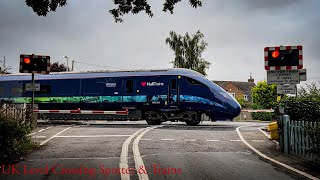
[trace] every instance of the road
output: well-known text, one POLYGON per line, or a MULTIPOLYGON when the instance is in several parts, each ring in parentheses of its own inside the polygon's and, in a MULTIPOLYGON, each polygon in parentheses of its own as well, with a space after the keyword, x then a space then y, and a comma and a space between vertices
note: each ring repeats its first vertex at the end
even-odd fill
POLYGON ((139 121, 135 122, 107 122, 78 125, 47 125, 30 136, 43 145, 40 149, 32 153, 23 161, 15 166, 16 170, 14 175, 0 175, 0 179, 39 179, 43 180, 60 179, 176 179, 293 179, 298 178, 285 172, 262 160, 243 143, 236 131, 236 127, 245 126, 240 129, 248 143, 258 145, 268 143, 263 136, 251 137, 250 132, 257 131, 258 127, 268 125, 264 123, 224 122, 205 122, 197 126, 188 126, 183 123, 165 123, 159 126, 149 126, 144 122, 139 121))

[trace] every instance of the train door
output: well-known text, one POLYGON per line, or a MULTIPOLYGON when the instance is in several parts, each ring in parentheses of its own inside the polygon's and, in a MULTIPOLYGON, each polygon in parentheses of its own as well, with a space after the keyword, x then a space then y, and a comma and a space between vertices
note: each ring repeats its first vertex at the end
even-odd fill
POLYGON ((127 104, 127 105, 131 104, 134 105, 135 103, 135 99, 136 87, 135 83, 136 84, 134 79, 124 79, 124 81, 123 86, 124 84, 123 91, 123 100, 121 100, 127 104))
POLYGON ((178 107, 179 105, 179 93, 180 95, 179 91, 178 78, 174 76, 175 77, 171 77, 169 80, 168 92, 169 102, 170 107, 178 107))

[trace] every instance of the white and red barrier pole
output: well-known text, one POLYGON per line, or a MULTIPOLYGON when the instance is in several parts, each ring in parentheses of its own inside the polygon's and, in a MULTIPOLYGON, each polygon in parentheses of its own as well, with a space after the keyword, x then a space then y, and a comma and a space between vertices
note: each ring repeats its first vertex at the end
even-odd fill
POLYGON ((52 113, 69 114, 103 114, 120 115, 128 115, 128 109, 120 111, 110 111, 94 110, 80 110, 80 108, 76 109, 78 110, 34 110, 34 113, 52 113))
POLYGON ((259 110, 241 110, 241 112, 274 112, 274 109, 261 109, 259 110))

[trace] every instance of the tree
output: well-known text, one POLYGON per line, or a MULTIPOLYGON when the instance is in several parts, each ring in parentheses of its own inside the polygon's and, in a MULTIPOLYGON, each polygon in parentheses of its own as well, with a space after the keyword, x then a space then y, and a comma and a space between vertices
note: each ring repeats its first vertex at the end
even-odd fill
POLYGON ((58 62, 55 62, 51 64, 50 68, 50 72, 62 72, 67 71, 67 67, 63 64, 59 64, 58 62))
POLYGON ((165 41, 170 47, 173 50, 175 55, 175 59, 170 63, 173 63, 174 67, 185 68, 191 69, 196 71, 204 75, 206 75, 206 69, 208 69, 211 64, 211 63, 202 58, 201 55, 206 49, 206 48, 208 44, 203 40, 204 36, 200 31, 197 31, 196 34, 189 35, 188 32, 183 36, 179 35, 175 32, 171 31, 169 36, 165 41))
MULTIPOLYGON (((274 84, 270 85, 265 81, 260 81, 262 82, 258 82, 256 86, 252 88, 252 95, 253 103, 252 107, 255 109, 268 109, 275 108, 277 104, 277 92, 276 85, 274 84)), ((276 113, 264 112, 255 112, 257 113, 252 113, 252 115, 253 119, 258 120, 264 120, 266 121, 275 120, 277 117, 276 113)))
MULTIPOLYGON (((133 14, 137 14, 142 11, 145 11, 148 16, 153 18, 153 14, 151 10, 151 6, 149 5, 148 0, 113 0, 114 4, 118 7, 113 9, 109 11, 112 15, 114 18, 116 22, 122 22, 122 16, 131 12, 133 14)), ((28 6, 32 7, 33 11, 39 16, 46 16, 49 12, 54 11, 56 11, 57 7, 61 7, 67 5, 67 0, 25 0, 27 6, 28 6)), ((163 5, 163 9, 164 13, 169 11, 172 15, 173 13, 174 7, 177 3, 181 1, 182 0, 165 0, 164 4, 163 5)), ((202 6, 202 1, 200 0, 189 0, 191 6, 195 8, 202 6)))
POLYGON ((302 87, 298 90, 298 97, 307 98, 311 100, 313 99, 314 100, 320 100, 320 88, 317 87, 316 83, 310 83, 312 84, 307 84, 307 87, 306 88, 302 87))
POLYGON ((260 81, 256 86, 252 88, 252 94, 253 104, 260 107, 260 108, 264 108, 268 109, 273 108, 276 106, 277 102, 277 92, 276 85, 274 84, 267 84, 267 82, 265 81, 260 81))
POLYGON ((3 60, 0 60, 1 65, 0 66, 0 74, 10 74, 9 70, 11 69, 10 65, 8 68, 6 65, 6 57, 3 57, 3 60))
POLYGON ((242 95, 236 98, 236 99, 241 106, 242 108, 246 108, 250 107, 250 103, 247 101, 245 101, 244 96, 245 95, 242 95))

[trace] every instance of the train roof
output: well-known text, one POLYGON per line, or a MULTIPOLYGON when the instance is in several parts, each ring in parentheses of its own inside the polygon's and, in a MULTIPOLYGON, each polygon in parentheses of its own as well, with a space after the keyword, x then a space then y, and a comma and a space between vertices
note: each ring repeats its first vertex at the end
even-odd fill
MULTIPOLYGON (((108 70, 93 71, 79 72, 59 72, 51 73, 47 75, 35 74, 35 80, 57 79, 77 79, 88 78, 111 77, 116 77, 139 76, 144 76, 167 75, 174 75, 197 76, 203 76, 203 75, 195 71, 189 69, 179 68, 171 68, 167 69, 151 69, 129 70, 112 71, 108 70)), ((30 80, 31 78, 31 74, 22 73, 20 74, 12 74, 0 75, 0 81, 5 81, 26 80, 30 80)))

